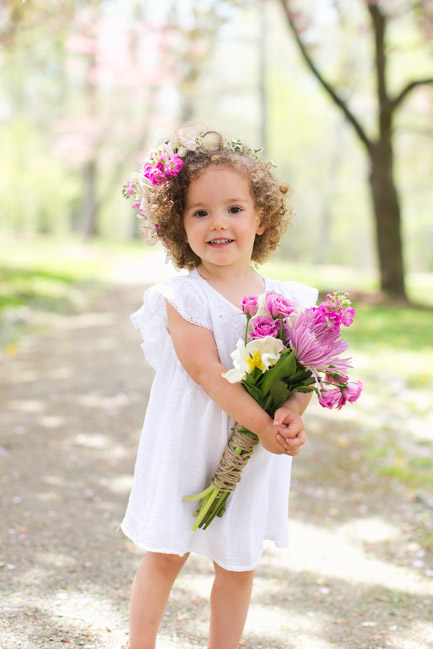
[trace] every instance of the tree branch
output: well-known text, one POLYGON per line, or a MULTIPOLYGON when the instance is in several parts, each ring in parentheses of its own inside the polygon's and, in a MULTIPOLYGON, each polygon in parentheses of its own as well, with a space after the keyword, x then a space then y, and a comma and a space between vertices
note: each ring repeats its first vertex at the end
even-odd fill
POLYGON ((290 0, 280 0, 281 5, 288 21, 289 26, 294 35, 296 41, 302 55, 306 63, 315 76, 334 102, 343 112, 349 122, 354 128, 358 136, 369 151, 371 149, 372 143, 370 139, 367 135, 362 126, 353 113, 351 112, 346 103, 338 94, 327 81, 318 69, 309 54, 305 45, 300 36, 293 19, 289 6, 290 0))
POLYGON ((392 111, 400 104, 401 104, 408 94, 415 88, 419 86, 424 85, 433 84, 433 78, 426 78, 424 79, 414 80, 408 83, 406 87, 402 89, 400 93, 391 101, 392 107, 392 111))

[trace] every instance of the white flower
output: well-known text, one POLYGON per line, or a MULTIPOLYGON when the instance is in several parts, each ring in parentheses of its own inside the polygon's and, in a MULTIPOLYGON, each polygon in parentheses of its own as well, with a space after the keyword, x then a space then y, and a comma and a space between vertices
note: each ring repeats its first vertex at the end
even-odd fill
POLYGON ((189 150, 194 151, 198 148, 199 144, 197 141, 199 137, 199 133, 194 129, 190 127, 188 127, 179 130, 176 134, 178 141, 189 150))
POLYGON ((157 145, 160 145, 166 143, 169 139, 170 136, 168 131, 165 129, 159 129, 155 134, 155 138, 157 145))
POLYGON ((241 381, 256 368, 264 372, 274 365, 279 359, 284 348, 281 341, 271 336, 266 337, 249 341, 246 346, 244 341, 240 339, 237 344, 237 348, 231 355, 233 359, 234 368, 221 375, 233 384, 241 381))
POLYGON ((184 146, 180 146, 177 152, 179 156, 180 157, 184 157, 186 154, 188 149, 184 146))

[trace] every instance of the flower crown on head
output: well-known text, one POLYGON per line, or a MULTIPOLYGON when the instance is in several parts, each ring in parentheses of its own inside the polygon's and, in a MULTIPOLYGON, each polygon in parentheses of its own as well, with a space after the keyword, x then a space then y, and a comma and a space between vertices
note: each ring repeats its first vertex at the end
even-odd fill
MULTIPOLYGON (((183 167, 183 159, 189 151, 196 151, 202 147, 204 142, 204 136, 190 126, 174 132, 171 136, 164 128, 156 133, 156 147, 151 149, 147 154, 146 158, 140 167, 139 171, 133 173, 130 178, 123 187, 122 194, 126 199, 133 198, 132 208, 137 210, 137 217, 143 220, 141 228, 142 233, 149 245, 154 245, 159 241, 158 234, 158 222, 154 215, 150 216, 149 205, 149 196, 155 188, 169 181, 172 177, 177 176, 183 167)), ((258 160, 262 148, 256 149, 250 149, 239 139, 233 139, 224 144, 224 148, 241 155, 252 155, 258 160)), ((271 165, 276 166, 271 161, 271 165)))

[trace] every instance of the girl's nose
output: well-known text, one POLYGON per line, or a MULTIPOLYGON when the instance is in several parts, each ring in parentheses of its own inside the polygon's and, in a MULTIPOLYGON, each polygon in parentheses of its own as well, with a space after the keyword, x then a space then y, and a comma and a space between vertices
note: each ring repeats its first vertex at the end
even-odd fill
POLYGON ((228 228, 228 224, 227 226, 226 220, 223 215, 219 214, 216 214, 212 220, 210 229, 214 231, 217 230, 227 230, 228 228))

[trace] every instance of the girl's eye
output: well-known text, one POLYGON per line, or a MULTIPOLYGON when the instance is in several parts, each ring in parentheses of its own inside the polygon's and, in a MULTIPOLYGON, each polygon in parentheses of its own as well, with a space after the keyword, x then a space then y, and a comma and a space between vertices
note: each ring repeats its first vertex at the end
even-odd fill
POLYGON ((237 206, 234 206, 229 209, 229 213, 237 214, 238 213, 242 211, 242 208, 241 208, 237 206))
POLYGON ((194 212, 194 216, 203 217, 207 215, 207 212, 204 210, 196 210, 198 211, 194 212))

